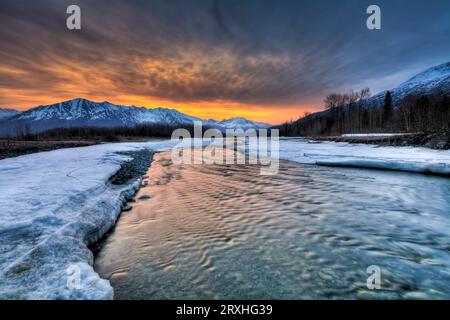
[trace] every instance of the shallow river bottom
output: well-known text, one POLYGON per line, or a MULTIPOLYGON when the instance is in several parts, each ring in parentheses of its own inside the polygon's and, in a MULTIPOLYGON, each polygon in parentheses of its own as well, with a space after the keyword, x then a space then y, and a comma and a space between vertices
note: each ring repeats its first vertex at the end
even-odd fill
POLYGON ((259 167, 254 165, 174 165, 170 160, 170 153, 158 153, 148 172, 150 184, 139 191, 132 211, 123 214, 114 231, 106 240, 95 261, 95 269, 102 277, 110 280, 117 299, 356 299, 417 298, 450 299, 450 179, 413 174, 371 170, 317 167, 282 161, 279 175, 261 177, 259 167), (381 269, 381 290, 369 290, 366 285, 368 276, 367 267, 375 265, 381 269))

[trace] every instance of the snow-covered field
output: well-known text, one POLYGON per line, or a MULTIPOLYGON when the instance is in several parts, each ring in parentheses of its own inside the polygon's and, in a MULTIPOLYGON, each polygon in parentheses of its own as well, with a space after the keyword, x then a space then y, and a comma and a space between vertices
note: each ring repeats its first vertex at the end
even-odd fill
POLYGON ((321 165, 328 166, 342 166, 381 169, 393 170, 422 173, 428 173, 447 176, 450 176, 450 150, 434 150, 426 148, 410 147, 380 147, 375 145, 328 142, 319 142, 309 141, 302 139, 290 138, 290 139, 280 139, 280 159, 295 161, 300 163, 321 165))
POLYGON ((366 133, 364 134, 344 134, 340 136, 345 137, 391 137, 396 136, 407 135, 403 133, 366 133))
MULTIPOLYGON (((130 151, 145 148, 161 151, 171 149, 176 143, 167 140, 142 143, 129 143, 109 144, 39 153, 0 161, 0 299, 113 299, 113 291, 108 281, 101 279, 92 268, 93 256, 87 247, 98 240, 115 223, 126 195, 139 187, 140 180, 125 186, 111 186, 107 181, 120 167, 120 163, 128 159, 124 156, 116 155, 117 151, 130 151), (77 283, 78 271, 81 278, 77 283)), ((423 148, 401 147, 379 147, 367 145, 327 142, 316 143, 301 139, 280 139, 280 158, 302 163, 335 166, 339 165, 446 174, 450 174, 450 151, 437 151, 423 148)))

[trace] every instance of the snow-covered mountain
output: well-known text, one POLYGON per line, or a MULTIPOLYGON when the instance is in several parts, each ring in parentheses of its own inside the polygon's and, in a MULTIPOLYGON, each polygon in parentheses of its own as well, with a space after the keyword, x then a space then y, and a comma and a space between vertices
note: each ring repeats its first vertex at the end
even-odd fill
POLYGON ((18 114, 19 112, 19 111, 11 109, 1 109, 0 107, 0 120, 1 120, 5 119, 10 118, 18 114))
MULTIPOLYGON (((418 74, 401 84, 397 87, 389 90, 392 94, 393 103, 394 107, 397 107, 400 101, 409 95, 420 95, 445 94, 450 95, 450 62, 432 67, 418 74)), ((382 106, 386 95, 387 91, 383 91, 367 99, 364 104, 367 109, 375 106, 382 106)), ((329 110, 316 112, 304 118, 297 120, 297 123, 301 124, 316 120, 329 115, 331 111, 329 110)))
POLYGON ((42 106, 25 111, 10 119, 14 121, 49 121, 53 120, 68 121, 100 122, 104 121, 118 125, 129 126, 146 123, 157 123, 174 125, 187 124, 199 119, 185 115, 175 110, 159 108, 153 109, 140 108, 135 106, 127 107, 112 104, 108 102, 97 103, 84 99, 77 99, 67 101, 52 105, 46 106, 42 106))
POLYGON ((18 131, 18 127, 23 133, 23 130, 34 132, 39 132, 55 128, 66 127, 109 127, 128 126, 130 127, 143 124, 159 124, 175 126, 179 126, 193 124, 194 121, 200 121, 205 126, 216 128, 221 130, 232 129, 266 128, 270 125, 259 123, 255 123, 243 118, 235 118, 218 122, 214 120, 203 120, 199 118, 187 115, 172 109, 156 108, 152 109, 141 107, 115 105, 108 102, 104 102, 98 103, 84 99, 78 98, 75 99, 47 106, 41 106, 13 115, 2 122, 0 128, 0 134, 10 134, 18 131))
POLYGON ((266 123, 254 122, 241 117, 236 117, 238 118, 232 118, 227 120, 223 120, 217 123, 217 125, 223 128, 228 129, 233 129, 240 128, 245 130, 248 129, 254 128, 258 128, 263 129, 272 126, 266 123))
MULTIPOLYGON (((420 73, 391 90, 394 104, 411 94, 419 95, 420 94, 426 94, 441 93, 450 94, 450 62, 448 62, 428 69, 420 73)), ((382 103, 386 94, 385 90, 368 99, 368 103, 382 103)))

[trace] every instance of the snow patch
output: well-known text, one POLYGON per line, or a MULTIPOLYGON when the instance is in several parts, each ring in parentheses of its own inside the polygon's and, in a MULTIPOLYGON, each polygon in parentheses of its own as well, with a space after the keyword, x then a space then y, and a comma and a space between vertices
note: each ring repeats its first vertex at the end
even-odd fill
POLYGON ((319 142, 305 139, 293 138, 282 138, 280 141, 280 158, 305 164, 311 164, 333 166, 339 166, 367 168, 393 170, 441 175, 446 176, 450 176, 450 150, 434 150, 426 148, 408 147, 393 147, 389 146, 383 147, 373 145, 330 142, 319 142))
POLYGON ((407 135, 404 133, 368 133, 364 134, 344 134, 340 136, 342 137, 387 137, 398 136, 407 135))

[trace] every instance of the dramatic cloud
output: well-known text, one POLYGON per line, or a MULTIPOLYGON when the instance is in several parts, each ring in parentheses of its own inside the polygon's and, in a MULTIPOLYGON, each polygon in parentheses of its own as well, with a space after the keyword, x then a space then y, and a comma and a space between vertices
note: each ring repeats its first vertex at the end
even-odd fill
POLYGON ((373 3, 353 0, 340 1, 320 0, 311 1, 265 0, 108 0, 73 1, 59 0, 28 1, 0 0, 0 107, 25 107, 78 97, 150 106, 164 105, 205 117, 218 117, 241 113, 257 120, 275 121, 295 118, 303 111, 320 109, 323 96, 330 92, 370 86, 375 92, 396 85, 415 73, 430 66, 450 60, 450 2, 446 0, 425 1, 381 0, 376 3, 382 8, 382 31, 369 31, 366 27, 366 7, 373 3), (65 23, 67 6, 76 3, 82 8, 82 31, 68 31, 65 23))

